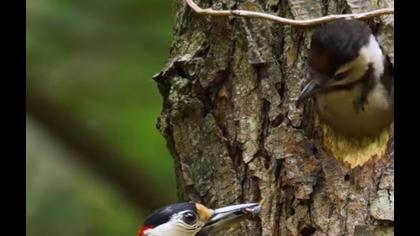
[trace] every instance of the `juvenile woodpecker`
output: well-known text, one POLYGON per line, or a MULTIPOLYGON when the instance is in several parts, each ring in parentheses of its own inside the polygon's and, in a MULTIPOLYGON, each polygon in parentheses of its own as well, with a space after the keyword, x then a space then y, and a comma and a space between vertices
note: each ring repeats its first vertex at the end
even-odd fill
POLYGON ((229 227, 248 217, 256 216, 260 210, 260 205, 257 203, 253 203, 233 205, 213 210, 208 208, 201 204, 192 202, 187 202, 183 203, 179 203, 167 206, 159 209, 146 218, 144 223, 137 236, 205 236, 218 231, 229 227))
POLYGON ((304 88, 298 100, 297 104, 314 95, 316 100, 319 117, 336 131, 346 136, 357 137, 372 137, 376 136, 393 122, 394 110, 394 74, 392 65, 366 23, 356 20, 339 20, 316 29, 313 35, 309 52, 308 63, 311 69, 311 80, 304 88))

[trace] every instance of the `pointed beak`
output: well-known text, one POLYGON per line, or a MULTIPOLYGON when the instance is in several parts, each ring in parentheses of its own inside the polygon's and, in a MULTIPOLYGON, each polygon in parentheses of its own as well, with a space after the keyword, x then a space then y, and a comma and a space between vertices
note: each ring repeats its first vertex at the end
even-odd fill
POLYGON ((227 229, 233 227, 238 224, 242 220, 248 218, 257 216, 260 213, 261 207, 258 203, 249 203, 247 204, 243 204, 233 205, 221 208, 215 209, 213 215, 205 225, 198 235, 208 235, 210 232, 213 233, 223 229, 227 229))
POLYGON ((304 87, 296 103, 297 107, 298 106, 307 99, 311 97, 316 93, 318 92, 321 87, 322 89, 322 79, 318 78, 314 78, 304 87))

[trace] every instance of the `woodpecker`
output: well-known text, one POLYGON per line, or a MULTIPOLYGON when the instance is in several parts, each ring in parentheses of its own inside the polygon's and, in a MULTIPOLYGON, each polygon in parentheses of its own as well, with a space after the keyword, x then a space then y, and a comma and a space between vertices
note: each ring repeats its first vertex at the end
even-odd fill
POLYGON ((340 134, 351 137, 374 137, 378 135, 393 122, 394 112, 394 74, 392 65, 370 29, 365 23, 357 20, 338 20, 332 23, 322 26, 315 31, 312 37, 308 59, 312 79, 303 89, 297 101, 297 105, 314 95, 316 101, 318 114, 321 120, 328 124, 340 134))
POLYGON ((261 206, 257 203, 253 203, 233 205, 213 210, 199 203, 189 202, 183 202, 170 205, 157 210, 146 218, 143 225, 138 234, 138 236, 205 236, 230 227, 242 220, 248 217, 255 217, 260 211, 261 206))

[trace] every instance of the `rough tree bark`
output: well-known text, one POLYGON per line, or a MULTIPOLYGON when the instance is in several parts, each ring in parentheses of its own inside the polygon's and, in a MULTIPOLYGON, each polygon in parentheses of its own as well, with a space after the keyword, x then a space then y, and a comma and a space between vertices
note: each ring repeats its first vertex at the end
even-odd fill
MULTIPOLYGON (((393 144, 392 131, 386 134, 385 144, 371 149, 377 153, 359 154, 370 157, 352 163, 351 158, 339 158, 324 149, 325 144, 335 142, 318 122, 312 104, 308 104, 304 107, 296 107, 295 102, 308 76, 306 57, 313 28, 296 28, 256 19, 198 16, 181 0, 176 0, 176 22, 170 60, 166 66, 155 78, 164 100, 163 109, 157 125, 166 139, 175 162, 179 199, 198 201, 212 207, 244 202, 262 202, 262 212, 259 220, 244 222, 239 229, 226 235, 387 235, 393 234, 393 144)), ((277 0, 195 0, 201 7, 219 9, 243 9, 260 11, 295 19, 307 19, 329 14, 354 13, 385 7, 393 6, 393 1, 379 0, 360 1, 350 0, 324 0, 320 1, 300 0, 281 1, 277 0)), ((386 16, 369 22, 393 63, 393 16, 386 16)))

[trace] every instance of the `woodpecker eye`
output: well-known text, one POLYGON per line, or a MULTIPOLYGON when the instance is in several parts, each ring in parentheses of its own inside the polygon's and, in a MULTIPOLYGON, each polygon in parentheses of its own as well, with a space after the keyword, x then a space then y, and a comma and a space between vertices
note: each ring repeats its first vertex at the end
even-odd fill
POLYGON ((182 219, 186 224, 193 225, 197 222, 197 218, 198 218, 195 213, 191 212, 187 212, 183 215, 182 219))

